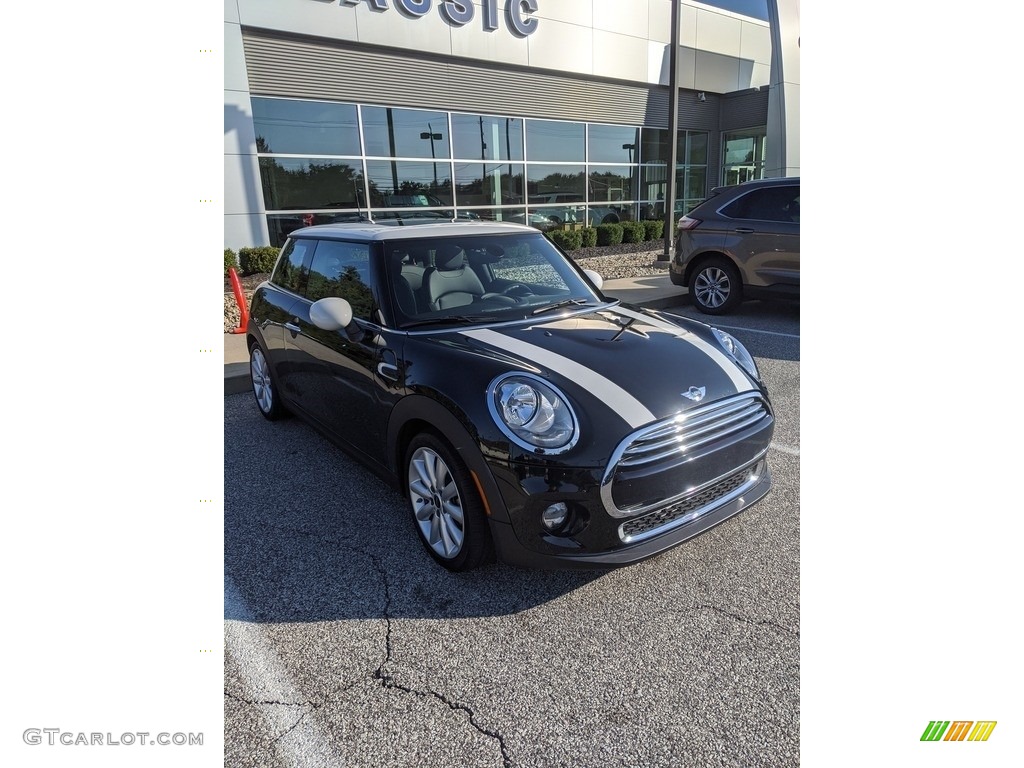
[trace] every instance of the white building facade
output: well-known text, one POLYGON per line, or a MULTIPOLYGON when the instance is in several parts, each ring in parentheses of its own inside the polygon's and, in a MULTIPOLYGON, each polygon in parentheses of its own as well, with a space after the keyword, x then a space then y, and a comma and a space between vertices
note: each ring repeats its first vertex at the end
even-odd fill
MULTIPOLYGON (((568 218, 589 223, 663 217, 669 158, 669 75, 672 0, 225 0, 225 248, 282 243, 290 230, 313 223, 437 215, 535 223, 568 218)), ((769 0, 771 24, 690 1, 679 3, 676 210, 684 213, 718 185, 769 175, 799 175, 799 56, 798 3, 794 0, 769 0)))

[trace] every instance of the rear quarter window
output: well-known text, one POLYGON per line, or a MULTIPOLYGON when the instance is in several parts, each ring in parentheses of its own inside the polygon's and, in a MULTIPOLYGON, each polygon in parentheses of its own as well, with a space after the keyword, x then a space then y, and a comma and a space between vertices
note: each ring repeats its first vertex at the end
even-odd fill
POLYGON ((753 190, 730 203, 721 210, 722 214, 730 218, 754 220, 788 222, 799 221, 799 200, 800 190, 798 186, 781 186, 753 190))

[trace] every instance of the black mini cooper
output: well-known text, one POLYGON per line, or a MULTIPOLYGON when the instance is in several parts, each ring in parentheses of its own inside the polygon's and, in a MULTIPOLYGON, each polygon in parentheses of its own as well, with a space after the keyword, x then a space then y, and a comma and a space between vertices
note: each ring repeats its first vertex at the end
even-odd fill
POLYGON ((773 410, 753 359, 734 337, 701 323, 625 305, 600 293, 601 277, 581 269, 534 228, 512 224, 470 222, 398 227, 364 222, 310 227, 291 232, 270 278, 253 295, 247 332, 255 403, 269 420, 293 412, 395 483, 406 496, 414 525, 428 552, 447 569, 464 571, 495 559, 523 566, 596 568, 627 564, 655 555, 719 523, 765 496, 772 482, 765 457, 774 429, 773 410))

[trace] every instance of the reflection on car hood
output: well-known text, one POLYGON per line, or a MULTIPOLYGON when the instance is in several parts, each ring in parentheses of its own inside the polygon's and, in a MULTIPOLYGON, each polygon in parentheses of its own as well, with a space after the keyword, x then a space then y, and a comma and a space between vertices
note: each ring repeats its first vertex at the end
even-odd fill
POLYGON ((707 326, 680 319, 678 324, 661 315, 620 305, 565 316, 541 319, 532 324, 468 329, 456 332, 469 348, 547 377, 570 395, 581 388, 604 403, 634 428, 737 393, 757 389, 755 384, 715 341, 707 326), (684 395, 693 387, 704 392, 696 400, 684 395))

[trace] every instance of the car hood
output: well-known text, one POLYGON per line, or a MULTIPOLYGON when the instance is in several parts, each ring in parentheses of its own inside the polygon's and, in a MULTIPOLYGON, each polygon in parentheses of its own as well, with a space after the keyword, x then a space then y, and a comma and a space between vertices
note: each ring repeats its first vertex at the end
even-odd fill
POLYGON ((519 368, 544 376, 576 401, 596 399, 633 429, 742 392, 760 388, 718 344, 709 326, 682 318, 676 318, 626 305, 615 305, 553 317, 540 317, 532 324, 475 328, 445 334, 447 344, 465 345, 465 350, 503 361, 509 369, 519 368))

